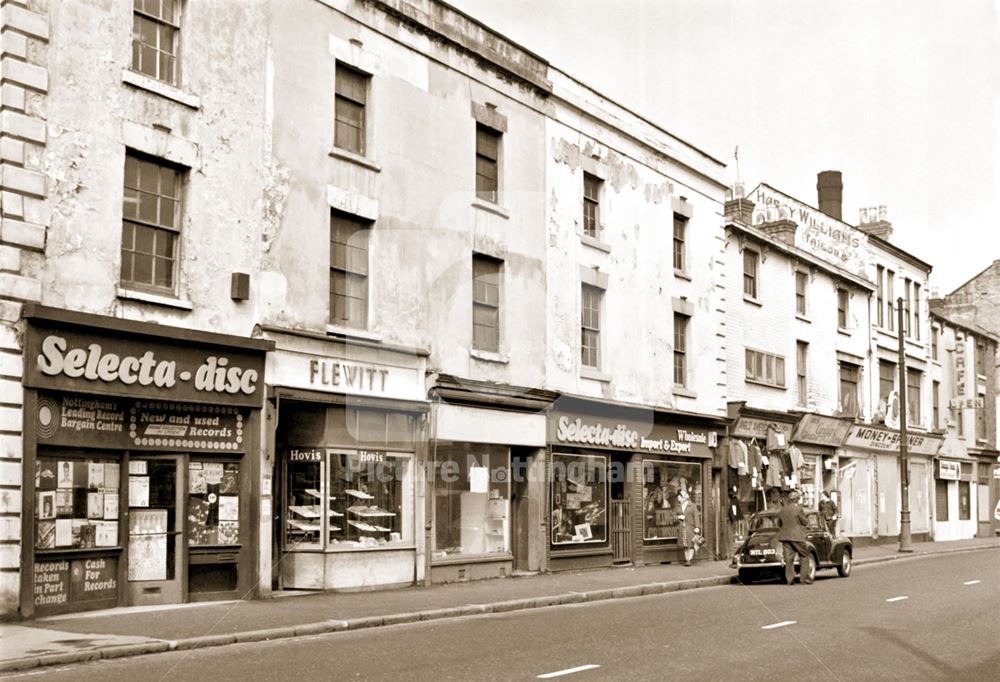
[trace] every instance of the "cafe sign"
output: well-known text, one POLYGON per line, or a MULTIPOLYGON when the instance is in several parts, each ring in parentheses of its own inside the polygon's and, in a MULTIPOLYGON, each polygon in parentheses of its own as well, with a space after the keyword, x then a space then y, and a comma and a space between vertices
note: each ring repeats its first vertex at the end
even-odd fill
POLYGON ((984 397, 977 397, 975 398, 954 398, 949 400, 949 407, 952 409, 983 409, 985 404, 984 397))
MULTIPOLYGON (((855 425, 851 429, 845 443, 845 447, 859 448, 887 452, 898 453, 900 448, 900 432, 863 425, 855 425)), ((911 454, 916 454, 935 455, 943 442, 940 438, 927 436, 919 434, 908 434, 907 443, 907 451, 911 454)))
POLYGON ((36 388, 141 398, 260 406, 264 383, 264 355, 235 348, 179 344, 144 336, 119 337, 112 335, 30 327, 25 356, 25 385, 36 388))
POLYGON ((946 460, 940 460, 938 463, 939 467, 938 478, 944 480, 951 480, 958 481, 961 477, 961 466, 959 462, 946 460))
POLYGON ((807 414, 802 416, 795 432, 794 441, 798 443, 809 443, 837 447, 841 445, 852 425, 850 421, 811 414, 807 414))

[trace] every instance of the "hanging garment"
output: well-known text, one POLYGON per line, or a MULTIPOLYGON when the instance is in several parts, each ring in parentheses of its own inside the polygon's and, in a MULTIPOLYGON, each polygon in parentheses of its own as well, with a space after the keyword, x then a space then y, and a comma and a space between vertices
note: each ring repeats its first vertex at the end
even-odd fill
POLYGON ((782 469, 780 457, 770 457, 767 469, 765 482, 768 487, 781 487, 783 483, 783 479, 784 473, 782 469))
POLYGON ((764 466, 763 457, 761 450, 755 439, 751 441, 748 451, 748 467, 750 475, 762 475, 764 466))
POLYGON ((789 448, 788 452, 792 470, 797 472, 803 467, 805 462, 804 457, 800 449, 793 445, 789 448))
POLYGON ((748 476, 740 476, 738 479, 738 493, 739 499, 744 500, 752 498, 752 489, 751 478, 748 476))
POLYGON ((743 442, 737 439, 731 439, 729 450, 729 466, 737 470, 739 474, 743 474, 747 473, 748 459, 747 447, 743 442))
POLYGON ((785 449, 787 446, 785 435, 783 432, 769 425, 767 433, 767 450, 778 450, 785 449))

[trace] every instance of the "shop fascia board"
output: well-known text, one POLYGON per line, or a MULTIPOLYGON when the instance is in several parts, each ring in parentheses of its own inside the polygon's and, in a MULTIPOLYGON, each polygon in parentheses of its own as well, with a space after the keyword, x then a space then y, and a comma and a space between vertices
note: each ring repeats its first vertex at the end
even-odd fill
POLYGON ((23 316, 27 320, 96 330, 105 335, 128 335, 143 336, 158 339, 169 339, 194 344, 229 348, 234 347, 251 351, 269 352, 275 350, 275 344, 272 340, 224 334, 171 326, 153 322, 146 322, 66 310, 32 303, 24 305, 23 316), (114 321, 113 326, 109 326, 109 321, 114 321))
POLYGON ((627 417, 639 413, 649 413, 660 419, 668 418, 690 422, 698 422, 722 428, 730 424, 732 420, 722 415, 713 415, 669 408, 661 406, 628 403, 572 394, 560 394, 552 404, 551 409, 559 411, 577 411, 587 414, 597 413, 602 416, 606 415, 610 412, 618 412, 617 416, 627 417))
POLYGON ((519 411, 542 411, 550 407, 554 400, 558 397, 558 393, 546 390, 522 387, 461 378, 445 374, 440 374, 432 377, 434 383, 429 390, 431 398, 437 398, 448 403, 461 404, 494 408, 499 407, 519 411))
POLYGON ((276 344, 276 349, 318 355, 329 355, 333 352, 339 352, 342 356, 347 349, 363 349, 359 355, 351 358, 383 364, 404 367, 417 365, 430 355, 430 349, 392 344, 354 337, 336 336, 321 332, 293 329, 269 325, 260 325, 259 329, 271 343, 276 344), (403 357, 415 358, 416 362, 409 365, 399 362, 403 357))

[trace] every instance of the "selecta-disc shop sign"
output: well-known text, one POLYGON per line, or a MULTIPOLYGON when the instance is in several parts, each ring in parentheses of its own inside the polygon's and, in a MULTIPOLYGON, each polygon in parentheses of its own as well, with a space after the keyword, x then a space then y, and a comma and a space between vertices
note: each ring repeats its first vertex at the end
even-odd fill
POLYGON ((259 403, 263 373, 264 357, 237 350, 212 350, 110 337, 97 338, 59 331, 40 334, 37 351, 28 355, 33 361, 29 371, 31 385, 77 391, 106 393, 139 397, 154 397, 203 402, 207 401, 252 405, 259 403))

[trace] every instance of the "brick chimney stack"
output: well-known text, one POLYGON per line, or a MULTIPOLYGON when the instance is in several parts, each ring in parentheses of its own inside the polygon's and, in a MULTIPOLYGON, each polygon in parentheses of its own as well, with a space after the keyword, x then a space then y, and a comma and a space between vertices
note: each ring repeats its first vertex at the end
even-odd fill
POLYGON ((727 190, 727 199, 724 206, 724 216, 726 220, 736 222, 748 226, 752 224, 752 218, 754 206, 753 202, 745 198, 745 189, 743 183, 737 182, 732 189, 727 190))
POLYGON ((861 208, 858 228, 868 234, 873 235, 887 241, 890 239, 893 229, 891 224, 887 218, 887 208, 884 204, 877 207, 861 208))
POLYGON ((828 215, 838 220, 842 220, 842 198, 843 188, 842 175, 840 171, 823 171, 818 173, 817 184, 819 210, 828 215))

